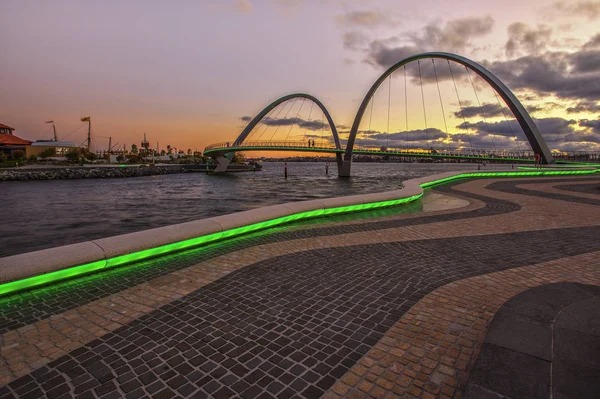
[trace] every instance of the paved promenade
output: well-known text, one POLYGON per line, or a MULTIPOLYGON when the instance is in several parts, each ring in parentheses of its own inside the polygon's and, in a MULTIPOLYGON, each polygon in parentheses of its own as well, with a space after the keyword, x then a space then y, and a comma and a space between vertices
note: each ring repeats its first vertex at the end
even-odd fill
POLYGON ((440 186, 426 194, 455 205, 450 209, 421 211, 420 203, 378 213, 369 218, 357 214, 282 227, 44 288, 0 300, 0 397, 91 397, 340 398, 427 398, 480 397, 550 397, 585 397, 586 392, 598 392, 600 348, 600 330, 589 323, 589 312, 600 311, 600 176, 584 177, 467 180, 440 186), (544 356, 522 350, 504 333, 514 327, 493 318, 499 310, 510 320, 514 313, 529 332, 532 324, 549 325, 550 334, 588 339, 582 358, 564 358, 570 347, 558 345, 559 352, 542 348, 544 356), (565 317, 544 321, 526 310, 513 311, 516 295, 527 303, 530 289, 539 289, 537 298, 561 297, 553 306, 554 316, 564 309, 579 323, 565 317), (513 364, 527 364, 528 356, 535 358, 539 373, 528 373, 513 364), (567 367, 577 385, 566 383, 558 371, 567 367), (508 393, 506 385, 519 379, 521 391, 508 393))

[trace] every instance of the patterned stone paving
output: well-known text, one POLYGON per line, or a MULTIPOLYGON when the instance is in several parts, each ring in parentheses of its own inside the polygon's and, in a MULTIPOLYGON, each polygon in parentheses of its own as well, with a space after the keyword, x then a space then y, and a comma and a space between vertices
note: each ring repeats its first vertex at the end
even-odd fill
MULTIPOLYGON (((127 282, 130 286, 148 280, 135 295, 138 305, 116 313, 113 324, 100 320, 88 336, 72 339, 67 332, 80 333, 78 322, 56 327, 67 336, 41 359, 37 353, 46 340, 40 339, 32 353, 23 340, 50 316, 50 324, 65 310, 78 306, 79 315, 110 291, 76 305, 77 290, 64 294, 65 307, 26 320, 18 314, 18 300, 7 301, 0 307, 25 326, 2 335, 0 381, 10 382, 12 375, 26 375, 0 389, 0 396, 57 397, 85 396, 128 397, 154 396, 237 397, 317 397, 321 395, 416 396, 426 397, 460 395, 460 377, 450 393, 439 386, 436 394, 410 382, 409 386, 421 391, 394 391, 389 381, 379 385, 365 377, 359 390, 340 385, 353 368, 374 357, 364 356, 405 318, 431 294, 457 283, 490 276, 491 272, 504 273, 577 258, 600 250, 596 205, 567 194, 542 201, 535 190, 520 189, 521 184, 580 182, 587 185, 595 179, 502 180, 488 186, 494 191, 482 189, 486 182, 457 183, 458 187, 471 187, 465 191, 442 185, 439 191, 453 192, 483 205, 422 216, 406 215, 383 217, 376 221, 341 223, 279 230, 277 234, 265 234, 245 249, 230 245, 229 265, 208 267, 200 280, 182 282, 173 270, 191 268, 189 263, 172 268, 169 260, 162 264, 168 272, 127 282), (533 232, 528 218, 536 218, 532 204, 540 204, 538 214, 554 214, 553 208, 564 207, 567 200, 572 206, 551 220, 539 219, 533 232), (167 280, 174 288, 166 294, 152 289, 154 280, 167 280), (524 223, 492 225, 509 215, 518 213, 524 223), (27 367, 19 366, 18 356, 31 358, 27 367), (337 247, 321 248, 324 236, 337 247), (490 235, 489 230, 495 227, 506 234, 490 235), (447 225, 453 236, 439 230, 447 225), (257 260, 249 263, 245 251, 257 260), (9 364, 13 374, 1 370, 9 364), (280 251, 261 253, 271 247, 280 251), (548 242, 561 243, 548 249, 548 242), (357 245, 361 239, 372 244, 357 245), (143 290, 149 291, 142 302, 143 290)), ((217 263, 226 256, 216 252, 207 258, 217 263)), ((404 367, 400 376, 411 378, 404 367)), ((476 319, 483 330, 486 322, 476 319)), ((22 301, 22 308, 33 302, 22 301)), ((478 340, 472 337, 472 348, 478 340)))
MULTIPOLYGON (((472 199, 485 200, 485 207, 471 212, 435 212, 434 215, 403 219, 392 218, 385 220, 345 224, 335 224, 329 227, 312 228, 296 230, 285 227, 257 233, 205 247, 145 262, 125 268, 108 271, 99 276, 93 276, 63 283, 45 289, 28 292, 5 299, 0 299, 0 333, 16 329, 54 315, 121 291, 127 288, 176 271, 205 260, 211 259, 241 249, 276 242, 281 242, 305 238, 311 238, 383 229, 467 218, 471 218, 511 212, 520 209, 519 205, 505 201, 474 194, 460 192, 472 199)), ((438 187, 439 192, 455 193, 451 185, 438 187)))
POLYGON ((406 397, 437 398, 460 397, 487 331, 489 324, 499 308, 510 298, 519 293, 540 285, 565 281, 588 283, 600 285, 600 275, 597 270, 600 265, 600 252, 594 252, 465 279, 448 284, 433 291, 411 308, 358 363, 327 392, 326 398, 353 397, 359 398, 379 397, 383 389, 388 396, 406 397))

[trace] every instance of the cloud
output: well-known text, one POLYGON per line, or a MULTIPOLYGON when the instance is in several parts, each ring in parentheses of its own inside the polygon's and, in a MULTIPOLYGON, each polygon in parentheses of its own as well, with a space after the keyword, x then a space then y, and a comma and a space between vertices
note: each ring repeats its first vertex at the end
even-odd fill
POLYGON ((476 17, 462 18, 448 21, 442 28, 439 23, 432 23, 424 27, 423 32, 408 34, 415 46, 427 51, 433 50, 442 51, 463 52, 470 46, 473 39, 489 34, 492 30, 494 24, 494 20, 490 15, 480 18, 476 17))
POLYGON ((330 127, 328 123, 316 120, 312 120, 314 121, 304 121, 299 123, 298 126, 301 128, 307 129, 313 131, 315 131, 323 129, 329 129, 330 127))
POLYGON ((562 15, 569 14, 575 16, 581 16, 586 17, 590 20, 594 20, 600 17, 600 2, 596 1, 581 1, 577 3, 573 4, 574 3, 568 4, 564 1, 559 2, 555 3, 555 7, 562 15))
MULTIPOLYGON (((472 40, 478 38, 491 32, 494 21, 490 16, 479 18, 465 18, 448 21, 442 28, 437 24, 430 24, 424 27, 422 31, 409 33, 406 37, 402 36, 372 40, 364 50, 366 54, 364 62, 381 69, 386 68, 403 59, 422 52, 431 51, 446 51, 458 53, 462 53, 472 46, 472 40), (405 41, 403 45, 395 45, 400 41, 405 41)), ((432 66, 430 60, 423 60, 427 65, 422 65, 420 73, 424 82, 435 82, 435 73, 440 80, 451 79, 451 74, 444 60, 437 60, 435 72, 432 66)), ((419 77, 418 63, 411 63, 406 66, 407 74, 413 78, 419 77)), ((360 38, 360 42, 356 40, 351 41, 352 49, 359 50, 364 42, 364 38, 360 38)), ((457 78, 461 75, 454 71, 457 78)))
POLYGON ((234 6, 235 10, 241 13, 250 13, 253 11, 254 7, 250 0, 234 0, 234 6))
POLYGON ((587 42, 584 44, 583 49, 589 49, 600 48, 600 33, 598 33, 587 42))
POLYGON ((301 128, 310 130, 314 131, 327 128, 329 130, 329 124, 318 120, 314 120, 308 121, 301 118, 294 117, 292 118, 281 118, 277 119, 268 117, 264 117, 261 122, 265 125, 270 126, 289 126, 296 125, 301 128))
POLYGON ((513 90, 518 89, 533 91, 539 96, 543 94, 553 94, 559 98, 595 101, 600 98, 600 64, 595 64, 600 58, 600 50, 582 51, 572 53, 560 52, 547 52, 542 55, 526 56, 506 61, 496 61, 486 66, 513 90))
MULTIPOLYGON (((515 118, 507 121, 488 122, 480 121, 474 123, 468 122, 458 125, 457 128, 464 130, 475 131, 485 135, 490 134, 511 137, 517 134, 521 134, 522 130, 515 118)), ((576 132, 573 126, 577 123, 575 120, 569 120, 558 117, 552 117, 548 118, 533 118, 538 128, 544 137, 552 135, 568 134, 576 132)))
POLYGON ((342 36, 344 47, 350 50, 357 50, 361 48, 369 42, 369 38, 366 34, 361 31, 352 31, 344 33, 342 36))
POLYGON ((463 107, 461 112, 460 110, 453 113, 458 118, 469 118, 477 116, 480 116, 488 118, 502 115, 503 108, 496 104, 483 104, 481 107, 477 106, 471 106, 463 107))
POLYGON ((356 27, 373 28, 381 26, 393 26, 395 24, 387 14, 375 11, 350 11, 336 17, 337 22, 340 26, 347 27, 356 27))
POLYGON ((593 112, 600 112, 600 104, 597 103, 593 101, 580 101, 576 106, 572 107, 570 107, 566 109, 567 113, 572 113, 593 112))
POLYGON ((595 133, 600 133, 600 119, 594 120, 593 120, 584 119, 579 121, 579 126, 585 128, 589 129, 595 133))
POLYGON ((377 132, 377 133, 368 135, 369 139, 379 139, 391 141, 418 141, 437 140, 442 138, 446 138, 448 135, 444 132, 436 128, 430 128, 428 129, 419 129, 407 131, 402 131, 391 133, 383 133, 377 132))
POLYGON ((286 7, 293 8, 301 5, 304 2, 301 0, 272 0, 275 4, 286 7))
POLYGON ((252 119, 252 117, 248 116, 242 116, 240 119, 241 121, 246 122, 250 122, 252 119))
POLYGON ((593 50, 591 51, 583 51, 574 53, 570 58, 570 63, 574 73, 579 73, 596 72, 600 71, 600 50, 593 50))
POLYGON ((524 23, 520 22, 517 22, 510 25, 507 30, 509 38, 505 46, 505 50, 508 57, 512 57, 523 52, 527 54, 538 54, 544 50, 551 37, 552 29, 542 25, 535 29, 524 23))

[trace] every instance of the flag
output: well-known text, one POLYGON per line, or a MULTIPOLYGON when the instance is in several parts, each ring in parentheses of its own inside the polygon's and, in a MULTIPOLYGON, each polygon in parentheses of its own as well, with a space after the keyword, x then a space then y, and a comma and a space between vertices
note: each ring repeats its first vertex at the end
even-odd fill
POLYGON ((87 122, 85 121, 89 122, 91 121, 90 116, 86 117, 81 118, 82 123, 83 122, 87 122))
POLYGON ((54 121, 52 120, 51 121, 47 121, 44 123, 54 123, 54 121))

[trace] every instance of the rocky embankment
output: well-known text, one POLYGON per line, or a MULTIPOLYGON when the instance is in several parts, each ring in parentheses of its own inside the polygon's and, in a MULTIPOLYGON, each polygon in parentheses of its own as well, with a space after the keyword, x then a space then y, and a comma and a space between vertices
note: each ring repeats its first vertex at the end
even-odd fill
POLYGON ((96 178, 120 178, 181 173, 186 171, 182 165, 170 165, 168 166, 139 166, 117 167, 70 167, 46 169, 0 169, 0 181, 17 181, 40 180, 58 180, 73 179, 96 178))

